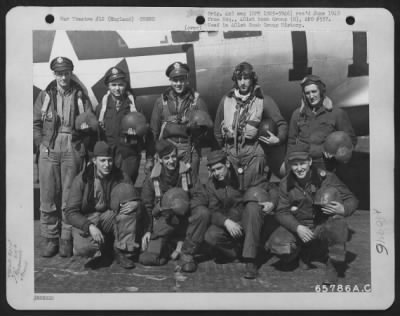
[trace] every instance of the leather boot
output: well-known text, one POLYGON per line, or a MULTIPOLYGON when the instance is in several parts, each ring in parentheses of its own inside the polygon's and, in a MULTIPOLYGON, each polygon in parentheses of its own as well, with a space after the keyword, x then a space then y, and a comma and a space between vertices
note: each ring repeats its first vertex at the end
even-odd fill
POLYGON ((338 279, 338 275, 335 267, 331 259, 328 259, 325 270, 325 274, 323 282, 323 285, 330 285, 337 284, 338 279))
POLYGON ((255 279, 257 276, 257 272, 258 270, 256 264, 253 262, 251 261, 246 263, 245 270, 244 278, 249 279, 255 279))
POLYGON ((181 254, 180 260, 179 261, 178 266, 182 272, 191 273, 195 272, 197 269, 197 264, 194 259, 192 255, 186 254, 181 254))
POLYGON ((162 257, 158 254, 145 251, 146 252, 141 253, 139 257, 139 261, 142 265, 149 266, 159 266, 164 265, 167 263, 167 259, 162 257))
POLYGON ((71 257, 73 254, 73 249, 72 240, 70 239, 60 239, 59 249, 59 253, 61 257, 71 257))
POLYGON ((346 257, 346 247, 345 243, 340 243, 330 246, 329 247, 329 257, 336 261, 340 262, 344 262, 346 257))
POLYGON ((135 264, 128 254, 123 253, 121 250, 115 248, 114 251, 114 257, 116 262, 122 267, 126 269, 130 269, 135 268, 135 264))
POLYGON ((57 238, 43 238, 41 249, 41 256, 44 257, 52 257, 58 253, 59 247, 59 239, 57 238))

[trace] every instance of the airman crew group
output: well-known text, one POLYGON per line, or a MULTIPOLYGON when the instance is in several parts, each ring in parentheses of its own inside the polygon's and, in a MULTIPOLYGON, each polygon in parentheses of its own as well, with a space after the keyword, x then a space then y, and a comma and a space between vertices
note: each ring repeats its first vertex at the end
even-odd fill
POLYGON ((278 266, 299 265, 309 269, 316 253, 323 253, 326 264, 325 283, 335 283, 337 279, 336 265, 345 260, 348 231, 345 219, 357 209, 358 200, 333 172, 327 170, 333 163, 344 163, 349 160, 356 139, 346 112, 334 106, 325 93, 325 85, 319 77, 310 74, 301 83, 300 107, 295 110, 288 126, 273 99, 262 93, 253 65, 242 61, 233 71, 233 88, 221 99, 213 124, 202 96, 189 85, 189 65, 179 62, 169 65, 165 71, 171 85, 155 102, 149 123, 144 115, 144 110, 131 89, 129 74, 114 66, 105 73, 104 81, 107 91, 97 109, 93 109, 84 90, 73 77, 73 62, 65 57, 57 57, 49 64, 55 78, 34 102, 34 150, 38 155, 40 187, 40 217, 42 241, 42 256, 51 257, 58 253, 65 257, 76 255, 87 257, 86 267, 93 269, 109 265, 114 260, 126 269, 135 268, 135 262, 145 265, 162 265, 172 259, 177 262, 176 269, 183 272, 195 272, 200 257, 214 258, 218 264, 238 260, 244 263, 244 278, 255 279, 263 257, 268 252, 280 257, 278 266), (199 180, 200 140, 210 136, 213 127, 216 146, 207 154, 208 181, 199 180), (140 194, 135 186, 143 151, 146 157, 144 166, 145 178, 140 194), (288 144, 285 162, 277 167, 270 159, 273 150, 284 150, 288 144), (282 178, 279 184, 270 182, 271 172, 282 178))

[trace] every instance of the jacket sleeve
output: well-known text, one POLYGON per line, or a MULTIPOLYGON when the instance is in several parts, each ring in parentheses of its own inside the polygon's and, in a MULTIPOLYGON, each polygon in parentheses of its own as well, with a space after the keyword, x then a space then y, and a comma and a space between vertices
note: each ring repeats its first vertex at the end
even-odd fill
POLYGON ((67 203, 65 210, 66 219, 72 226, 82 230, 87 233, 89 233, 89 226, 93 223, 89 220, 82 214, 81 209, 82 205, 85 186, 81 175, 78 175, 73 181, 70 192, 68 196, 67 203))
POLYGON ((284 143, 286 141, 288 134, 288 125, 286 121, 283 117, 278 106, 272 98, 268 96, 264 96, 263 109, 263 118, 268 117, 272 119, 277 125, 278 132, 276 136, 280 139, 280 143, 284 143))
POLYGON ((341 180, 333 173, 329 173, 323 184, 323 185, 335 187, 340 193, 342 201, 343 199, 344 211, 344 216, 346 217, 352 215, 357 208, 359 203, 358 199, 355 196, 341 180))
POLYGON ((162 102, 162 98, 160 97, 161 98, 157 99, 154 105, 150 122, 150 127, 153 134, 154 140, 157 140, 159 137, 162 121, 161 123, 162 117, 162 108, 163 104, 162 102))
POLYGON ((37 97, 34 103, 33 108, 33 134, 34 138, 33 142, 34 146, 34 153, 35 151, 36 153, 39 148, 42 138, 42 130, 43 126, 42 115, 41 110, 45 96, 45 92, 41 91, 37 97))
POLYGON ((149 220, 150 219, 148 224, 146 228, 145 227, 145 232, 151 232, 152 230, 153 224, 153 220, 152 211, 155 205, 155 193, 154 188, 150 175, 147 175, 144 181, 141 194, 142 201, 148 215, 149 220))
POLYGON ((279 201, 277 209, 275 215, 278 222, 284 227, 293 232, 297 234, 297 226, 300 225, 300 224, 296 218, 291 213, 290 208, 291 206, 289 197, 288 193, 286 189, 286 183, 285 181, 281 181, 279 189, 279 201))
POLYGON ((228 217, 222 213, 222 207, 221 203, 216 194, 216 192, 214 192, 208 188, 209 205, 209 209, 211 213, 211 223, 215 225, 220 227, 224 227, 224 223, 225 221, 228 217))
POLYGON ((222 149, 223 145, 223 137, 221 129, 221 125, 224 120, 224 103, 225 97, 223 97, 218 106, 218 107, 215 118, 214 127, 214 136, 220 148, 221 147, 222 149))
POLYGON ((339 131, 343 131, 347 133, 350 137, 354 146, 355 146, 357 142, 357 138, 356 136, 350 120, 347 113, 343 110, 341 109, 337 109, 336 125, 336 129, 339 131))
POLYGON ((298 109, 293 112, 289 125, 288 138, 288 149, 289 151, 289 147, 295 144, 298 136, 298 128, 297 123, 299 119, 299 111, 298 109))

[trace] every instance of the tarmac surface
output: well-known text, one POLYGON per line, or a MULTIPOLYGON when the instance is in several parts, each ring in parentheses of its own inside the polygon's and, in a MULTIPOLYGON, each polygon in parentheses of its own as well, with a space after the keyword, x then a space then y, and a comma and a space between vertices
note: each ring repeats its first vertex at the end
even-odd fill
MULTIPOLYGON (((110 293, 133 292, 314 292, 316 286, 321 284, 324 276, 324 264, 320 262, 313 262, 316 267, 308 271, 298 267, 290 271, 280 271, 273 265, 279 260, 273 256, 260 267, 258 277, 254 280, 247 280, 242 277, 244 270, 244 263, 239 262, 223 264, 217 264, 212 259, 200 263, 196 272, 190 274, 175 272, 176 262, 172 260, 162 267, 146 267, 136 263, 136 268, 129 270, 124 269, 114 262, 111 265, 94 270, 87 269, 83 266, 87 259, 79 257, 63 258, 58 255, 51 258, 42 258, 39 254, 39 245, 40 239, 39 222, 35 220, 35 277, 34 281, 36 293, 110 293)), ((347 244, 346 264, 337 284, 350 285, 352 289, 356 286, 361 290, 371 282, 370 256, 369 211, 358 211, 347 220, 352 232, 351 240, 347 244)))
MULTIPOLYGON (((135 268, 131 270, 124 269, 114 262, 108 266, 93 270, 83 267, 87 259, 75 256, 68 258, 63 258, 58 255, 51 258, 44 258, 40 256, 40 228, 38 219, 39 193, 35 169, 35 218, 34 225, 35 251, 34 266, 35 272, 34 285, 36 293, 118 293, 141 292, 257 292, 314 292, 323 281, 325 264, 321 262, 313 262, 314 268, 307 271, 297 266, 288 271, 280 271, 276 265, 278 258, 274 257, 266 258, 259 269, 257 278, 253 281, 243 278, 245 264, 240 262, 217 264, 211 259, 204 258, 199 264, 198 269, 195 273, 188 273, 175 272, 176 262, 171 259, 166 265, 159 267, 147 267, 137 263, 135 268)), ((370 211, 358 210, 347 220, 351 233, 351 238, 347 245, 346 264, 340 267, 340 271, 338 284, 362 291, 370 288, 371 278, 370 236, 370 211)), ((202 160, 200 171, 201 179, 208 177, 202 160)), ((143 173, 141 169, 137 183, 142 183, 143 173)))

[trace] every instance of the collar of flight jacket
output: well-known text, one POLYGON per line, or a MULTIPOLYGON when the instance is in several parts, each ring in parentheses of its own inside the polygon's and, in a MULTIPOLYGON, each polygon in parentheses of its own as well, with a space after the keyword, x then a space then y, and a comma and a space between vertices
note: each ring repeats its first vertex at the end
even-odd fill
MULTIPOLYGON (((166 102, 169 100, 175 101, 175 100, 178 96, 174 91, 172 87, 168 87, 164 92, 162 95, 163 101, 166 102)), ((183 100, 189 99, 187 100, 191 102, 194 100, 195 96, 195 92, 192 88, 188 87, 187 87, 186 91, 179 97, 183 100)))
MULTIPOLYGON (((332 100, 328 97, 325 96, 319 109, 317 110, 316 115, 317 115, 323 112, 327 111, 329 112, 333 110, 333 104, 332 100)), ((311 115, 312 111, 312 109, 308 104, 308 103, 304 101, 304 98, 301 99, 300 111, 300 115, 311 115)))
MULTIPOLYGON (((82 93, 82 88, 77 82, 72 79, 71 80, 70 86, 65 92, 64 90, 64 94, 67 93, 69 93, 74 90, 74 89, 80 91, 78 92, 82 93)), ((54 80, 50 82, 46 88, 45 91, 49 93, 50 92, 57 92, 57 82, 58 81, 54 80)))
MULTIPOLYGON (((310 171, 311 173, 311 177, 309 181, 309 182, 317 188, 319 188, 321 185, 326 176, 326 171, 324 170, 311 167, 310 171)), ((291 170, 287 178, 287 193, 291 190, 296 187, 301 187, 295 175, 294 175, 291 170)))
MULTIPOLYGON (((252 95, 248 98, 251 98, 251 96, 254 96, 260 99, 264 99, 262 91, 260 86, 258 85, 256 85, 250 93, 252 95)), ((227 94, 227 97, 231 98, 235 98, 235 92, 236 88, 232 88, 227 94)))

